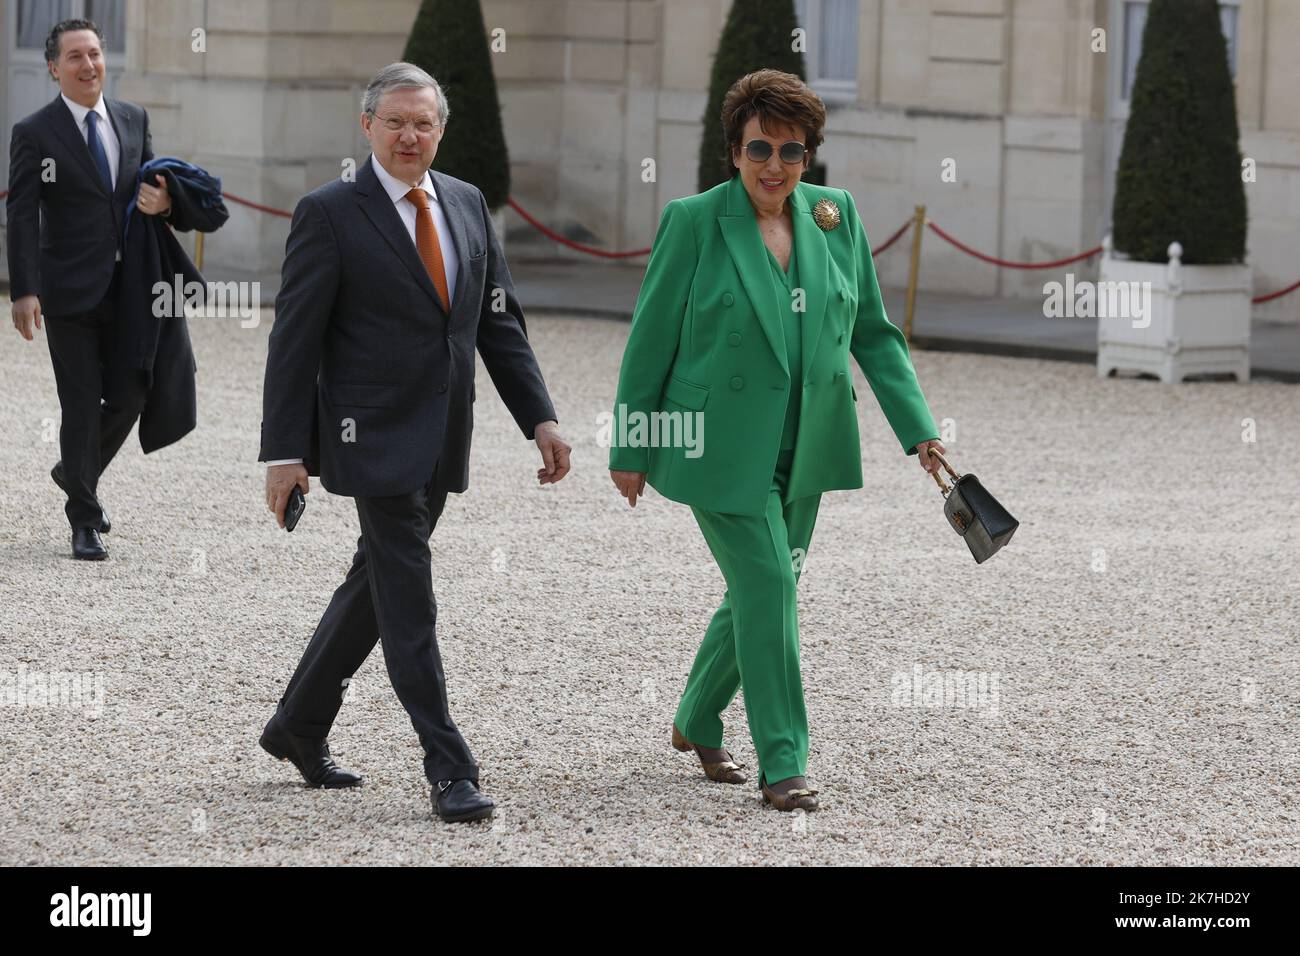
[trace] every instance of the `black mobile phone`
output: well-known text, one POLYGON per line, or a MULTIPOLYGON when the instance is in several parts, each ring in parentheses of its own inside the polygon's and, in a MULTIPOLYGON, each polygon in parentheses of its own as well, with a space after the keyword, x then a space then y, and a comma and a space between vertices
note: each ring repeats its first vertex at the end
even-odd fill
POLYGON ((299 486, 295 485, 287 502, 284 515, 286 531, 292 532, 305 510, 305 497, 299 486))

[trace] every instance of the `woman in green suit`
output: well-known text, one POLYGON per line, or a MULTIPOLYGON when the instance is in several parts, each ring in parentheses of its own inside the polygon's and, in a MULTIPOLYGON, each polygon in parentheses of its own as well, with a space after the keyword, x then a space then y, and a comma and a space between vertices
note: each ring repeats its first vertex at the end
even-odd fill
POLYGON ((849 357, 857 360, 903 450, 931 472, 939 467, 929 448, 944 450, 914 372, 905 339, 885 315, 866 235, 849 192, 800 182, 822 137, 826 111, 820 99, 795 75, 764 69, 737 80, 725 98, 722 114, 732 178, 711 190, 667 203, 656 235, 621 366, 610 455, 611 476, 632 507, 648 482, 665 497, 689 505, 728 586, 697 654, 673 723, 673 746, 696 751, 710 779, 742 784, 747 780, 724 746, 721 714, 742 687, 764 800, 781 809, 816 809, 816 792, 805 783, 808 734, 799 663, 796 587, 823 491, 862 487, 860 444, 849 357))

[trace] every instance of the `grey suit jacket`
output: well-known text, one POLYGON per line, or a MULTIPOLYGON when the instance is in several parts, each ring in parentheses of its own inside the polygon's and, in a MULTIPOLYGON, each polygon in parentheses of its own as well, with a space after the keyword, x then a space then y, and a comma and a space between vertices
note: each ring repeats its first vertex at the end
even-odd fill
POLYGON ((436 474, 440 486, 454 493, 467 490, 476 348, 501 397, 525 436, 531 440, 536 424, 557 418, 527 336, 523 315, 482 194, 475 186, 438 172, 430 173, 452 234, 459 268, 449 316, 442 308, 432 282, 400 217, 367 159, 352 183, 337 179, 309 193, 296 206, 288 239, 265 374, 260 461, 302 458, 330 492, 357 498, 406 494, 426 484, 436 474))

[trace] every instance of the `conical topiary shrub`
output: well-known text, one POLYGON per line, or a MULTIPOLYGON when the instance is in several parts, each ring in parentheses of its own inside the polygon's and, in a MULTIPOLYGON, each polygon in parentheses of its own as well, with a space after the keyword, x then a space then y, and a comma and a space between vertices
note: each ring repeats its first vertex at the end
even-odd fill
MULTIPOLYGON (((731 169, 721 122, 722 105, 726 92, 737 79, 758 69, 771 68, 805 77, 803 52, 793 49, 794 41, 792 34, 797 25, 793 0, 734 0, 713 63, 708 101, 703 118, 703 133, 698 166, 698 189, 702 192, 730 178, 731 169)), ((812 168, 803 177, 808 181, 816 181, 812 168)))
POLYGON ((1118 166, 1113 211, 1113 247, 1138 261, 1167 262, 1170 242, 1182 244, 1184 264, 1227 264, 1244 260, 1247 219, 1234 91, 1216 0, 1151 0, 1131 100, 1131 109, 1118 166))
POLYGON ((423 0, 402 58, 426 70, 438 80, 448 100, 451 116, 433 164, 434 169, 476 185, 483 193, 489 208, 495 211, 505 203, 510 191, 509 159, 501 122, 500 108, 482 10, 478 0, 423 0))

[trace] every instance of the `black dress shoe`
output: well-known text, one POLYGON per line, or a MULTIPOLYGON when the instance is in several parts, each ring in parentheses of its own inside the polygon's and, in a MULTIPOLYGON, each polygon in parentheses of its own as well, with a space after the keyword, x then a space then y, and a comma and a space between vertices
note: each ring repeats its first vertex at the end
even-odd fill
POLYGON ((332 759, 325 739, 296 736, 285 730, 276 714, 266 726, 259 741, 260 746, 275 758, 292 762, 310 786, 329 789, 359 786, 363 779, 356 774, 338 767, 332 759))
POLYGON ((103 560, 107 558, 108 552, 101 539, 98 531, 93 528, 75 528, 72 532, 72 550, 74 558, 80 560, 103 560))
MULTIPOLYGON (((64 484, 61 461, 52 468, 50 475, 53 481, 66 495, 69 491, 64 484)), ((101 534, 108 534, 111 530, 111 523, 108 512, 101 502, 96 499, 101 512, 101 521, 98 530, 101 534)))
POLYGON ((462 822, 483 819, 492 816, 495 806, 492 800, 480 792, 475 782, 465 779, 450 781, 440 781, 436 784, 433 797, 434 807, 439 817, 445 822, 462 822))

